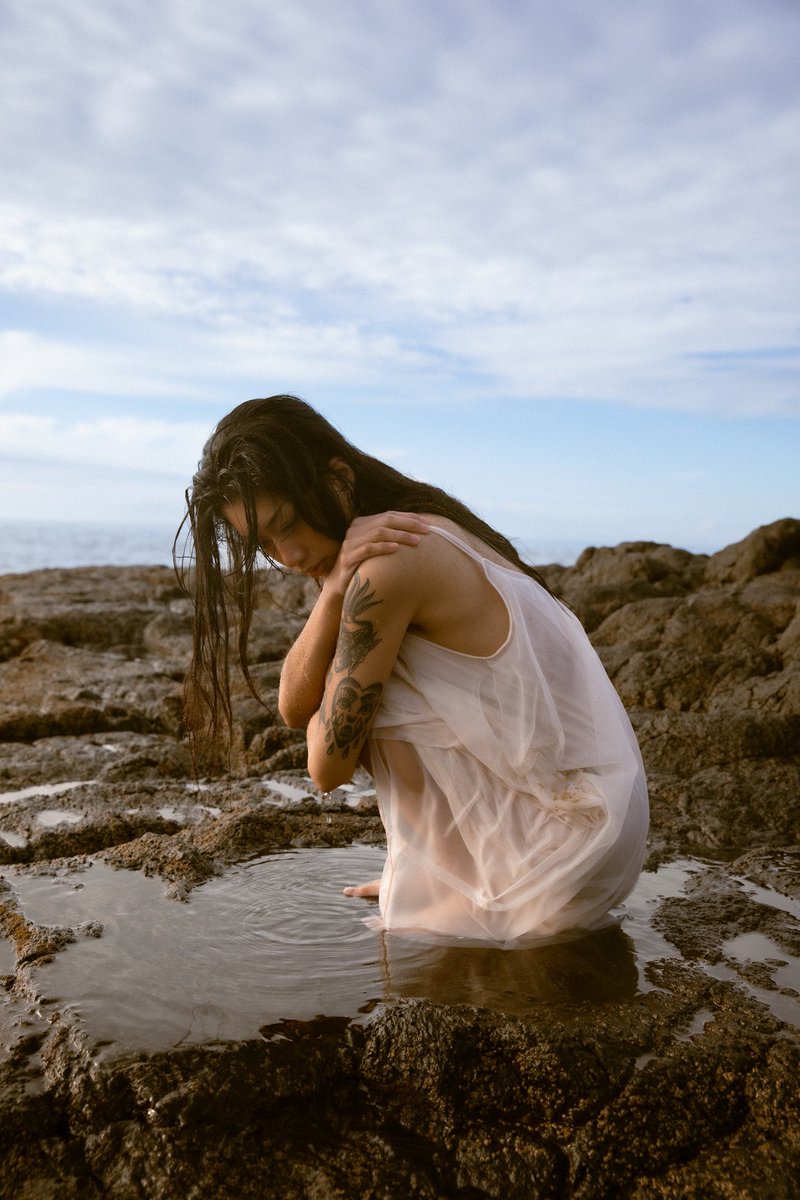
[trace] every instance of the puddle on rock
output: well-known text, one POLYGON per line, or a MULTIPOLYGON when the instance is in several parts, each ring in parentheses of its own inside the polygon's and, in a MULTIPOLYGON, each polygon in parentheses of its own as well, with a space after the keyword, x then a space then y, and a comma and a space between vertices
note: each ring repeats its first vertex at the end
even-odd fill
POLYGON ((718 978, 729 978, 733 964, 740 982, 752 995, 768 1007, 777 1018, 800 1027, 800 961, 768 936, 758 931, 748 931, 726 940, 721 948, 729 963, 715 964, 708 970, 718 978))
MULTIPOLYGON (((267 796, 267 803, 280 807, 295 806, 316 796, 318 791, 309 776, 298 777, 291 780, 270 778, 263 783, 267 796)), ((325 797, 331 797, 353 808, 358 808, 364 800, 374 800, 377 792, 369 778, 360 768, 353 782, 341 784, 330 793, 325 793, 325 797)))
POLYGON ((236 867, 192 892, 186 904, 165 898, 163 881, 94 861, 82 869, 41 876, 17 871, 10 880, 27 918, 41 924, 103 923, 102 937, 82 937, 37 970, 37 985, 46 1005, 77 1013, 95 1042, 106 1045, 109 1054, 127 1050, 159 1050, 183 1043, 247 1038, 284 1019, 304 1021, 318 1016, 358 1018, 380 1001, 421 996, 443 1003, 475 1004, 522 1016, 544 1003, 569 1006, 630 998, 647 988, 642 967, 655 958, 678 957, 674 947, 649 926, 655 900, 682 891, 687 878, 704 865, 685 861, 644 875, 627 903, 625 924, 572 942, 521 950, 433 945, 374 931, 364 921, 375 906, 341 895, 343 884, 380 874, 385 854, 375 847, 355 845, 336 849, 307 849, 270 855, 236 867))
POLYGON ((677 952, 673 944, 651 924, 651 918, 665 897, 681 895, 691 877, 705 869, 705 864, 691 859, 680 859, 661 865, 651 872, 642 872, 633 893, 628 897, 623 907, 627 915, 624 927, 636 941, 639 990, 643 992, 662 990, 646 978, 645 969, 648 963, 659 959, 675 957, 677 952))
POLYGON ((267 792, 271 792, 285 800, 290 802, 299 803, 310 798, 313 794, 313 790, 304 788, 278 780, 271 779, 265 782, 264 787, 267 792))
POLYGON ((789 913, 800 921, 800 901, 796 899, 781 893, 772 888, 757 884, 744 876, 733 876, 734 881, 738 883, 750 898, 757 903, 789 913))
POLYGON ((0 936, 0 976, 13 974, 15 967, 15 951, 13 945, 0 936))
POLYGON ((749 931, 737 935, 724 942, 721 947, 723 954, 745 964, 750 963, 759 964, 766 968, 771 979, 776 987, 797 987, 800 982, 797 972, 787 951, 765 934, 757 931, 749 931))
POLYGON ((28 842, 27 837, 23 834, 12 831, 0 831, 0 838, 9 846, 13 848, 23 848, 27 846, 28 842))
POLYGON ((62 824, 75 824, 79 823, 84 819, 82 814, 67 810, 48 809, 39 811, 34 817, 37 823, 47 828, 54 828, 62 824))
POLYGON ((272 855, 235 868, 192 892, 186 904, 167 899, 162 880, 92 861, 88 869, 51 875, 16 875, 11 881, 25 916, 36 923, 79 925, 87 921, 103 922, 103 937, 81 939, 36 972, 42 998, 79 1014, 93 1039, 124 1049, 161 1049, 182 1043, 256 1036, 260 1025, 287 1017, 307 1020, 319 1014, 355 1016, 361 1007, 382 996, 379 937, 363 924, 365 906, 341 895, 341 887, 356 873, 374 876, 382 867, 384 854, 372 846, 330 850, 308 850, 272 855))
MULTIPOLYGON (((209 816, 216 818, 220 816, 222 811, 219 807, 196 804, 189 809, 168 805, 157 808, 157 814, 165 820, 183 824, 197 822, 209 816)), ((141 810, 127 810, 133 813, 141 810)))
POLYGON ((52 796, 59 795, 80 787, 95 785, 95 779, 87 781, 73 781, 49 784, 38 784, 20 790, 0 793, 0 804, 16 802, 42 796, 52 796))

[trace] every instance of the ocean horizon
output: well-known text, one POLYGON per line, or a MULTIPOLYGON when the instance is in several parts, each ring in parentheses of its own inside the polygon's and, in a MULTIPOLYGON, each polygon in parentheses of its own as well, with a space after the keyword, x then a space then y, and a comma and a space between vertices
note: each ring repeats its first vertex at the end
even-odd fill
POLYGON ((167 526, 32 520, 0 521, 0 575, 26 572, 43 569, 103 565, 172 565, 172 546, 176 530, 167 526))
MULTIPOLYGON (((0 575, 21 573, 43 569, 106 565, 171 565, 175 528, 168 526, 32 520, 0 521, 0 575)), ((543 539, 513 538, 514 543, 522 556, 535 564, 558 563, 571 566, 589 542, 563 538, 543 539)))

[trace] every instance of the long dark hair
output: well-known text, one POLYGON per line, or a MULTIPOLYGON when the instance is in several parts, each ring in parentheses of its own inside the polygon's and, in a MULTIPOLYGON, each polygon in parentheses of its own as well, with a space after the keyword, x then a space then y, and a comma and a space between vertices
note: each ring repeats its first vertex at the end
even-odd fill
POLYGON ((192 661, 185 689, 185 717, 197 752, 214 745, 224 724, 230 733, 232 719, 230 685, 231 643, 236 644, 238 664, 253 695, 259 698, 248 668, 247 643, 259 580, 259 545, 255 500, 263 493, 289 500, 301 518, 319 532, 341 542, 352 518, 394 510, 428 513, 447 518, 473 534, 549 591, 544 578, 531 566, 523 562, 513 544, 458 500, 439 489, 411 478, 357 448, 311 406, 293 395, 277 395, 243 402, 220 421, 205 446, 192 484, 186 493, 187 512, 175 538, 173 553, 178 582, 193 597, 195 612, 192 661), (241 501, 246 515, 246 536, 241 536, 221 517, 224 507, 241 501), (181 548, 188 535, 188 553, 181 548))

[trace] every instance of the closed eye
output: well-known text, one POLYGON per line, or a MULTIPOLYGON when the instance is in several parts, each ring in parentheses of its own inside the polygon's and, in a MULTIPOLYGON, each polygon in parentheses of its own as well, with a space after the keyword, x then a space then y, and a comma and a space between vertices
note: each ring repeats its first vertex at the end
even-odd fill
POLYGON ((260 546, 264 554, 273 559, 276 554, 276 549, 275 539, 281 539, 290 533, 297 520, 297 515, 293 508, 282 506, 273 516, 266 527, 260 530, 260 546), (268 532, 277 527, 277 533, 268 532))

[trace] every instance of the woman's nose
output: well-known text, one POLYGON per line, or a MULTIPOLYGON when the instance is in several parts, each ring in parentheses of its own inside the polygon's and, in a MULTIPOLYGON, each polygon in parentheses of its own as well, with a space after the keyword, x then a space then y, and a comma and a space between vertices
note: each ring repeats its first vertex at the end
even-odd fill
POLYGON ((304 559, 304 549, 296 542, 291 540, 287 540, 278 543, 277 549, 279 561, 288 568, 295 569, 299 568, 302 564, 304 559))

